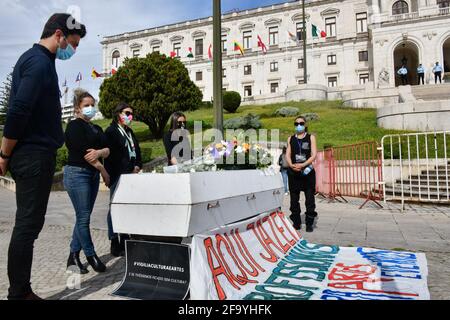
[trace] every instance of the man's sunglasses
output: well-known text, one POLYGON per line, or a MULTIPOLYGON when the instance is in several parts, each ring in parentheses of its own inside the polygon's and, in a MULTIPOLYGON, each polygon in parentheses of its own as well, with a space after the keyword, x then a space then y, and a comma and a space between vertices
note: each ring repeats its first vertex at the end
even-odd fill
POLYGON ((303 122, 296 122, 295 121, 294 126, 303 126, 307 123, 303 122))
POLYGON ((178 121, 178 125, 181 125, 179 126, 184 125, 186 126, 187 122, 185 121, 178 121))
POLYGON ((123 113, 128 117, 131 116, 133 116, 133 113, 128 111, 123 113))

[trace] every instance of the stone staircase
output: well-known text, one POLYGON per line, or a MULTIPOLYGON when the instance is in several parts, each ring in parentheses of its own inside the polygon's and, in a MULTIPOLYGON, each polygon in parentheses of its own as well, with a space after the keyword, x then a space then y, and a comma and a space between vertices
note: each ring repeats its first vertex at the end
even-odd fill
POLYGON ((450 83, 446 83, 444 84, 436 84, 438 85, 433 84, 418 86, 412 86, 411 88, 413 96, 418 100, 430 101, 443 100, 450 100, 450 83))
MULTIPOLYGON (((420 175, 413 175, 404 180, 403 181, 404 196, 405 200, 410 201, 432 200, 450 204, 450 161, 447 167, 447 172, 445 165, 435 166, 430 166, 429 171, 426 170, 422 171, 420 175)), ((399 178, 395 183, 395 189, 393 183, 386 183, 385 188, 387 197, 391 197, 395 195, 395 198, 401 199, 401 181, 399 178)))

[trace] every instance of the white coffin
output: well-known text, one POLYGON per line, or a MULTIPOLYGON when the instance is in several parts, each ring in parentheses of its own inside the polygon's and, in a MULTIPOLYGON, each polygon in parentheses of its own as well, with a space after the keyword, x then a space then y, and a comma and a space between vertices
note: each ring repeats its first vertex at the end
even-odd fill
POLYGON ((170 174, 146 174, 122 175, 112 201, 111 210, 113 228, 116 233, 170 237, 189 237, 195 234, 221 227, 266 212, 280 208, 283 200, 283 184, 281 175, 272 171, 250 170, 246 171, 228 171, 170 174))

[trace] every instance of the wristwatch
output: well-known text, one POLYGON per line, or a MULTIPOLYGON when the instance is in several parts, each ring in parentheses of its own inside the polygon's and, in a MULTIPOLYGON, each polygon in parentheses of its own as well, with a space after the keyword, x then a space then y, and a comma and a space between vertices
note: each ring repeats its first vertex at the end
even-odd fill
POLYGON ((3 160, 8 160, 12 157, 10 156, 8 156, 3 153, 4 152, 0 150, 0 158, 5 159, 3 160))

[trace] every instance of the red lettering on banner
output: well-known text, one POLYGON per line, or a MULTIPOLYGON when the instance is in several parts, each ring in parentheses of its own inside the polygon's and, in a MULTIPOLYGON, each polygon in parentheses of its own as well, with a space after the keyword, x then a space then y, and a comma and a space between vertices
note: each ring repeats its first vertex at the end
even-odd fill
POLYGON ((339 289, 343 289, 360 290, 375 293, 382 293, 406 296, 419 296, 418 294, 393 291, 379 290, 375 290, 367 288, 366 285, 370 284, 391 282, 395 279, 383 278, 374 278, 377 268, 371 265, 360 265, 346 266, 340 262, 330 273, 327 278, 331 281, 337 281, 335 282, 330 282, 327 286, 339 289))
POLYGON ((296 232, 292 233, 291 230, 292 226, 288 226, 286 222, 285 214, 281 212, 278 212, 278 215, 281 219, 286 229, 290 233, 292 237, 298 241, 300 240, 299 233, 296 232))
POLYGON ((279 247, 277 245, 268 234, 267 232, 262 225, 262 221, 265 222, 267 222, 263 220, 268 219, 268 217, 266 217, 261 220, 258 220, 256 223, 257 228, 260 232, 263 242, 264 241, 268 248, 270 248, 270 246, 272 246, 279 251, 279 252, 284 254, 283 250, 279 247))
POLYGON ((242 276, 238 275, 237 274, 237 278, 243 283, 240 282, 241 285, 244 285, 248 283, 256 283, 258 282, 254 280, 250 280, 248 276, 247 277, 247 273, 251 275, 249 271, 247 269, 242 262, 242 261, 237 254, 232 242, 227 234, 225 232, 224 236, 228 243, 231 250, 231 253, 229 250, 229 253, 238 268, 242 274, 242 276))
POLYGON ((283 244, 280 240, 274 227, 272 221, 271 216, 269 217, 270 216, 263 218, 263 222, 268 222, 274 236, 278 244, 282 249, 285 254, 288 253, 291 248, 292 247, 288 244, 290 243, 283 244))
POLYGON ((211 237, 204 240, 205 249, 207 256, 208 262, 212 275, 216 290, 219 300, 225 300, 227 297, 222 287, 218 278, 220 275, 224 275, 227 279, 230 284, 235 288, 239 290, 240 289, 234 282, 227 272, 222 262, 222 261, 217 253, 214 248, 213 243, 211 237), (218 263, 218 267, 214 267, 213 256, 214 256, 218 263))
MULTIPOLYGON (((290 244, 291 247, 294 247, 298 241, 295 239, 289 239, 286 237, 285 230, 284 228, 278 225, 276 221, 276 217, 280 215, 279 214, 278 212, 275 212, 270 215, 270 216, 273 222, 273 223, 278 230, 286 241, 290 244)), ((282 219, 285 217, 283 216, 280 218, 282 219)))
MULTIPOLYGON (((238 245, 238 247, 245 260, 251 265, 258 269, 262 272, 266 272, 266 270, 259 265, 255 260, 245 244, 242 239, 239 233, 239 229, 236 229, 231 231, 231 235, 238 245), (250 259, 251 263, 247 260, 247 256, 249 260, 250 259), (245 254, 241 251, 244 250, 245 254)), ((250 274, 255 277, 259 274, 257 269, 255 271, 256 276, 251 273, 250 274)))
POLYGON ((260 237, 257 230, 256 231, 255 223, 252 223, 247 226, 247 230, 252 230, 255 235, 262 246, 269 255, 269 257, 266 256, 261 253, 260 252, 260 256, 264 259, 269 262, 274 263, 278 261, 278 257, 276 255, 266 244, 260 237))

